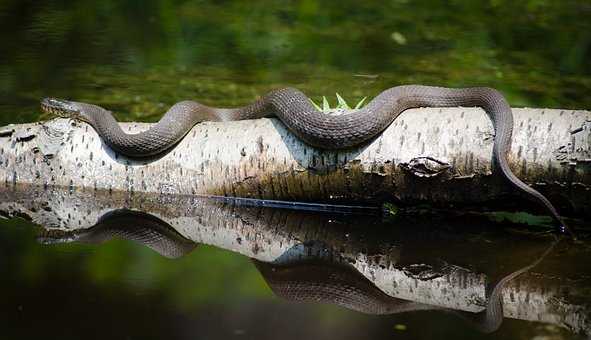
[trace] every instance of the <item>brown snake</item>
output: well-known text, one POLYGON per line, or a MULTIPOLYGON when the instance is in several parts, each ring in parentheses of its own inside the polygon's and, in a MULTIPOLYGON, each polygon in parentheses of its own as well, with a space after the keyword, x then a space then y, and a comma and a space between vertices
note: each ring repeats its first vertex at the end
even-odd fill
POLYGON ((164 153, 178 143, 195 124, 204 121, 225 121, 251 119, 276 116, 296 135, 310 145, 325 149, 338 149, 356 146, 375 137, 387 127, 405 110, 410 108, 425 107, 477 106, 483 108, 492 121, 495 132, 493 151, 493 170, 504 176, 513 187, 530 199, 545 207, 559 224, 559 230, 574 236, 550 201, 536 190, 526 184, 513 174, 507 162, 507 154, 510 148, 513 125, 513 115, 509 105, 502 94, 495 89, 482 87, 457 89, 417 85, 404 85, 390 88, 382 92, 365 106, 359 110, 341 115, 330 115, 324 114, 315 109, 306 95, 295 88, 285 88, 272 91, 251 104, 236 108, 218 108, 206 106, 194 101, 182 101, 172 106, 159 122, 146 131, 136 134, 124 133, 110 111, 95 105, 52 98, 44 98, 41 103, 42 111, 84 121, 93 126, 105 143, 122 154, 130 157, 143 158, 164 153))

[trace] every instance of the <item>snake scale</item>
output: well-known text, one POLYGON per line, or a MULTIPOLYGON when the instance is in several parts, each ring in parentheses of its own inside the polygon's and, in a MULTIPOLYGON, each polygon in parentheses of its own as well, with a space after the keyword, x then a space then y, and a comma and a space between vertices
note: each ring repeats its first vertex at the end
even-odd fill
POLYGON ((513 126, 513 117, 511 108, 502 94, 495 89, 483 87, 463 88, 449 88, 419 85, 404 85, 390 88, 382 92, 361 109, 341 115, 328 115, 318 111, 305 94, 295 88, 284 88, 271 91, 249 105, 236 108, 217 108, 204 105, 194 101, 183 101, 173 105, 159 121, 149 129, 137 134, 126 134, 120 127, 110 111, 96 105, 53 98, 46 98, 41 101, 41 107, 44 112, 88 122, 98 133, 106 144, 123 155, 136 158, 144 158, 164 153, 178 143, 195 124, 204 121, 225 121, 277 117, 296 135, 310 145, 324 149, 339 149, 353 147, 370 140, 375 137, 386 128, 406 109, 421 107, 437 107, 470 106, 483 108, 492 122, 495 132, 493 151, 493 171, 504 176, 513 187, 530 199, 545 207, 559 225, 559 230, 574 235, 564 222, 551 202, 539 192, 526 184, 513 174, 508 164, 507 157, 511 142, 513 126))

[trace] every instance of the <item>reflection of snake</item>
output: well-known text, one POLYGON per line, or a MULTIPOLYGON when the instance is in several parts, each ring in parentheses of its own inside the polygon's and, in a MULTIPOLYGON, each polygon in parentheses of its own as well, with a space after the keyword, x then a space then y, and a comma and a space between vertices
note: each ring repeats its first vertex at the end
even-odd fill
MULTIPOLYGON (((352 266, 332 262, 324 258, 315 260, 292 260, 282 264, 267 263, 253 259, 253 262, 269 286, 276 295, 290 301, 301 302, 317 302, 335 304, 349 309, 368 314, 394 314, 411 311, 426 310, 447 310, 444 308, 391 297, 383 292, 352 266)), ((181 236, 166 222, 148 213, 138 212, 122 209, 104 215, 94 227, 80 231, 70 232, 60 235, 47 232, 38 240, 47 244, 69 242, 101 243, 114 238, 128 239, 145 245, 166 257, 175 258, 191 252, 197 244, 181 236)), ((558 242, 556 241, 533 263, 506 275, 497 282, 488 296, 485 310, 476 314, 465 312, 454 312, 463 318, 469 320, 478 330, 489 333, 498 330, 503 320, 502 291, 506 283, 531 269, 543 260, 558 242)))
POLYGON ((466 314, 459 314, 473 321, 473 325, 483 332, 489 333, 498 329, 502 323, 504 314, 503 310, 502 293, 505 284, 522 274, 530 270, 539 264, 552 250, 559 242, 561 238, 557 238, 544 252, 541 256, 537 258, 534 262, 511 273, 503 277, 494 284, 493 288, 488 297, 487 302, 486 309, 480 313, 476 314, 476 318, 466 317, 466 314))
POLYGON ((104 215, 92 228, 60 234, 47 231, 38 237, 39 242, 46 244, 73 242, 96 244, 102 243, 117 238, 134 241, 148 247, 163 256, 170 258, 177 258, 182 256, 193 250, 197 245, 183 237, 168 224, 157 217, 146 213, 123 209, 110 212, 104 215))
POLYGON ((487 295, 487 303, 483 311, 475 314, 468 312, 458 312, 439 307, 396 298, 387 295, 354 268, 347 265, 330 263, 325 261, 302 261, 285 265, 279 265, 253 260, 259 270, 274 293, 278 296, 290 301, 303 302, 320 302, 334 304, 350 309, 368 314, 395 314, 405 312, 423 310, 437 310, 450 311, 471 322, 474 327, 483 332, 488 333, 496 331, 500 326, 504 317, 502 297, 502 290, 508 282, 539 264, 558 242, 553 242, 539 258, 533 263, 517 270, 503 277, 495 283, 492 290, 487 295))
POLYGON ((507 178, 513 186, 546 208, 559 223, 561 230, 568 229, 553 206, 542 194, 525 184, 511 172, 506 157, 511 141, 513 125, 513 118, 510 106, 498 91, 488 88, 475 88, 455 89, 415 85, 392 87, 380 94, 359 111, 340 115, 328 115, 319 113, 304 94, 296 89, 288 88, 272 91, 250 105, 233 109, 225 109, 209 107, 193 101, 180 102, 171 107, 161 120, 147 131, 132 135, 124 133, 109 111, 95 105, 50 98, 43 99, 41 103, 42 111, 81 120, 91 124, 106 143, 118 152, 131 157, 145 157, 160 154, 170 149, 197 123, 203 121, 224 121, 249 119, 276 116, 294 133, 307 143, 323 149, 337 149, 355 146, 373 138, 391 124, 402 111, 416 107, 478 106, 484 109, 492 121, 495 131, 493 154, 493 168, 507 178))
POLYGON ((285 265, 279 265, 253 260, 256 266, 271 289, 277 296, 293 302, 318 302, 338 305, 349 309, 368 314, 380 315, 401 313, 408 311, 444 309, 436 306, 432 306, 392 297, 382 291, 352 267, 339 264, 333 264, 321 261, 306 261, 285 265))

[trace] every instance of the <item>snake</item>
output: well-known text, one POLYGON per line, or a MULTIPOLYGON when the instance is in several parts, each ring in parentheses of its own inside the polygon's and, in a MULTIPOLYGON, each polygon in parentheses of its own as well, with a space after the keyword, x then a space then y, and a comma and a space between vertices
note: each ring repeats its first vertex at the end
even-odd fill
POLYGON ((43 112, 86 122, 94 128, 105 143, 117 152, 132 158, 146 158, 165 153, 175 146, 196 124, 205 121, 228 121, 277 117, 293 133, 307 144, 322 149, 337 150, 358 146, 375 138, 385 129, 404 111, 411 108, 428 107, 482 107, 492 122, 494 130, 492 172, 502 175, 516 191, 545 208, 557 223, 557 230, 561 233, 567 233, 574 239, 574 234, 553 205, 544 195, 518 178, 511 170, 507 158, 510 148, 513 129, 513 116, 511 108, 504 96, 497 89, 486 87, 454 88, 420 85, 402 85, 389 88, 380 93, 363 107, 340 115, 326 114, 316 109, 309 98, 300 90, 289 87, 272 90, 246 106, 231 108, 220 108, 208 106, 195 101, 186 100, 174 104, 158 122, 145 131, 134 134, 124 133, 111 112, 97 105, 54 98, 41 99, 41 108, 43 112))
POLYGON ((155 251, 162 256, 172 259, 181 257, 194 250, 197 244, 188 240, 181 235, 166 222, 151 214, 122 208, 105 213, 91 228, 67 232, 62 232, 51 230, 44 230, 37 238, 38 242, 46 245, 76 242, 91 244, 100 244, 115 239, 122 239, 138 243, 155 251))
MULTIPOLYGON (((487 289, 484 309, 477 313, 458 311, 394 297, 387 294, 351 265, 340 262, 334 258, 301 257, 294 260, 276 262, 265 262, 252 258, 251 260, 272 292, 277 296, 287 301, 299 303, 318 303, 331 304, 368 315, 390 315, 408 312, 432 310, 448 312, 468 321, 473 327, 482 332, 489 333, 496 331, 501 325, 504 318, 502 292, 507 283, 538 265, 554 248, 562 238, 557 236, 547 249, 531 263, 505 275, 491 285, 492 289, 487 289)), ((76 242, 91 244, 99 244, 115 239, 122 239, 132 241, 147 247, 168 258, 179 258, 192 252, 199 244, 187 239, 175 230, 169 223, 149 213, 126 209, 118 209, 106 213, 90 228, 65 232, 45 229, 37 238, 39 242, 46 245, 76 242)))

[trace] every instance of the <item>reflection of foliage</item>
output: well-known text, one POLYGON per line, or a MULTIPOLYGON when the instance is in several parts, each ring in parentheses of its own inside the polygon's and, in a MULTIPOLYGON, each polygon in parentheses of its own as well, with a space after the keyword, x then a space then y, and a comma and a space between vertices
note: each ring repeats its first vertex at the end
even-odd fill
POLYGON ((142 245, 134 244, 127 241, 114 241, 98 246, 92 246, 92 256, 87 259, 87 275, 95 282, 100 282, 104 284, 116 284, 121 281, 132 283, 137 290, 155 290, 164 291, 175 304, 181 307, 191 307, 203 302, 229 302, 236 296, 263 297, 272 297, 265 283, 257 270, 247 258, 230 252, 211 247, 203 246, 199 247, 193 252, 179 259, 171 260, 161 256, 142 245), (123 260, 123 265, 114 265, 123 260))
POLYGON ((536 226, 545 227, 551 231, 553 226, 552 223, 554 222, 551 217, 547 216, 539 216, 533 215, 529 213, 523 212, 496 212, 494 213, 484 214, 491 220, 499 223, 504 222, 508 222, 516 224, 524 224, 536 226))
POLYGON ((397 215, 399 211, 399 209, 395 204, 388 202, 387 202, 383 204, 383 208, 384 212, 388 215, 393 216, 397 215))
POLYGON ((175 305, 182 308, 193 308, 202 303, 240 303, 236 296, 247 297, 268 298, 272 296, 261 276, 248 258, 226 251, 206 246, 199 246, 191 253, 179 259, 171 260, 163 257, 146 247, 129 241, 116 240, 100 245, 88 245, 76 243, 47 246, 38 245, 34 241, 35 229, 30 224, 19 219, 0 221, 0 242, 3 246, 0 274, 13 278, 27 285, 34 286, 40 282, 56 275, 63 275, 74 278, 79 281, 72 284, 82 286, 88 282, 105 288, 114 287, 120 289, 125 287, 116 287, 123 283, 130 286, 137 294, 156 291, 161 292, 175 305))
POLYGON ((498 87, 507 94, 512 104, 533 106, 590 107, 591 71, 591 7, 586 0, 555 1, 537 0, 520 1, 494 0, 477 2, 466 0, 447 2, 442 6, 432 1, 413 2, 400 0, 377 4, 355 1, 323 2, 307 0, 292 4, 270 1, 95 1, 85 0, 74 3, 0 0, 0 36, 3 42, 0 66, 0 88, 8 90, 0 93, 0 110, 4 115, 23 111, 29 115, 18 117, 1 117, 3 122, 35 119, 38 98, 44 95, 62 96, 97 102, 128 115, 127 119, 155 119, 167 106, 180 99, 195 98, 219 105, 242 104, 274 86, 296 85, 317 99, 318 94, 337 91, 358 101, 364 94, 372 95, 392 85, 404 83, 423 83, 453 86, 484 85, 498 87))

